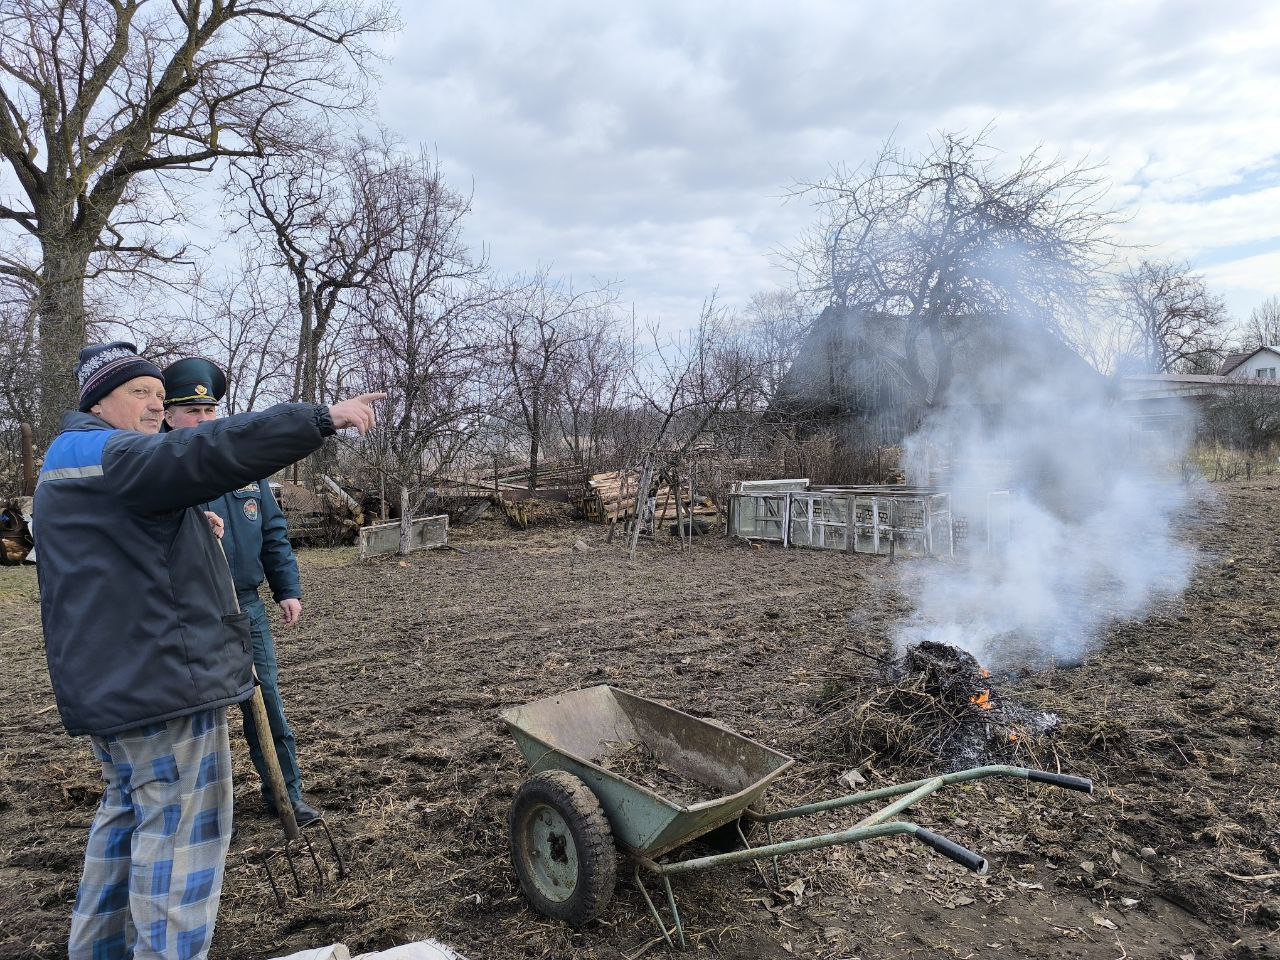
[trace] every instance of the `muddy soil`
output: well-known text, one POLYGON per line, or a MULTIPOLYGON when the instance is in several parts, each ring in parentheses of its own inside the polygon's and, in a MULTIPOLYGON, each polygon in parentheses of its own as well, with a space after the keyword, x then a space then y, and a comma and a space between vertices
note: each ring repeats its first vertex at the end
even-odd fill
POLYGON ((615 741, 606 739, 602 742, 603 752, 590 758, 608 771, 652 791, 660 796, 685 806, 716 799, 726 792, 682 776, 663 763, 644 742, 636 741, 615 741))
MULTIPOLYGON (((829 729, 832 699, 875 695, 867 658, 879 656, 923 565, 800 550, 754 549, 714 538, 683 552, 665 536, 630 564, 601 528, 578 524, 519 532, 487 520, 452 535, 459 551, 362 564, 345 551, 304 552, 305 612, 300 628, 276 631, 287 707, 299 744, 307 795, 327 812, 356 876, 330 892, 278 909, 253 857, 276 839, 241 741, 235 740, 237 825, 212 957, 252 960, 340 940, 363 950, 434 936, 474 959, 660 956, 655 926, 624 868, 615 899, 601 919, 577 933, 529 911, 509 869, 505 816, 525 766, 495 715, 500 708, 576 687, 607 681, 727 724, 799 759, 768 799, 795 804, 846 792, 851 768, 868 788, 945 769, 888 762, 829 729)), ((1137 621, 1114 624, 1101 649, 1080 667, 1004 679, 991 692, 1062 720, 1020 760, 1096 779, 1095 797, 991 779, 933 797, 915 809, 916 821, 987 855, 991 873, 980 878, 902 838, 783 858, 780 888, 749 863, 679 878, 674 883, 692 945, 705 955, 732 958, 932 958, 936 957, 1247 958, 1280 956, 1280 740, 1276 730, 1280 693, 1280 485, 1272 480, 1214 488, 1218 500, 1187 521, 1202 556, 1192 587, 1137 621)), ((0 959, 64 957, 70 907, 100 786, 85 741, 66 738, 57 722, 41 649, 33 570, 4 568, 0 578, 0 959)), ((837 828, 857 819, 846 812, 797 822, 780 836, 837 828)))

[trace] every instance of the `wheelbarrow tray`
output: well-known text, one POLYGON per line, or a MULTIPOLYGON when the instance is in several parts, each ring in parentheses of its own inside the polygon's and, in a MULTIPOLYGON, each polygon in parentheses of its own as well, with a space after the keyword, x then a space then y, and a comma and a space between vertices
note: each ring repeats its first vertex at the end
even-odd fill
POLYGON ((737 819, 763 795, 769 784, 793 765, 794 759, 716 724, 608 685, 600 685, 548 697, 499 713, 533 772, 564 770, 584 781, 597 796, 616 841, 631 852, 652 859, 737 819), (715 799, 684 805, 591 760, 605 752, 605 742, 640 742, 664 765, 676 774, 722 793, 715 799))

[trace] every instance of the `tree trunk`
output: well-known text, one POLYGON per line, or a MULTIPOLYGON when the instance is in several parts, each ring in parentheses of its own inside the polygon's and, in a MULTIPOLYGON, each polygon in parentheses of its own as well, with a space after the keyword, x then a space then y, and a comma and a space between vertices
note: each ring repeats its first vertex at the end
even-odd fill
POLYGON ((295 271, 300 319, 297 355, 294 376, 294 393, 293 400, 297 402, 315 402, 307 399, 309 395, 314 395, 314 375, 315 365, 312 359, 312 334, 314 322, 314 303, 310 284, 306 276, 295 271), (312 379, 308 380, 308 370, 312 379))
POLYGON ((86 318, 84 306, 84 285, 89 253, 45 240, 43 247, 44 266, 38 296, 41 392, 38 418, 35 425, 37 445, 43 448, 56 432, 63 411, 77 409, 78 385, 75 375, 78 353, 86 342, 86 318))
POLYGON ((530 451, 529 464, 529 474, 527 486, 528 492, 532 495, 536 490, 541 424, 540 414, 535 405, 531 423, 530 451))
POLYGON ((400 520, 399 555, 404 556, 410 552, 412 527, 412 516, 409 486, 401 484, 400 489, 400 520))

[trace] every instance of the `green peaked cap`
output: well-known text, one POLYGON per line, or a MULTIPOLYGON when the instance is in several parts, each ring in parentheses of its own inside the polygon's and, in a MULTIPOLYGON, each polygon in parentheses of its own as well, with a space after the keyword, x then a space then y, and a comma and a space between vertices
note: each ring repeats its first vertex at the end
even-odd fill
POLYGON ((206 359, 197 357, 180 359, 164 369, 165 396, 164 405, 168 407, 178 405, 217 404, 226 393, 227 383, 225 375, 217 365, 206 359))

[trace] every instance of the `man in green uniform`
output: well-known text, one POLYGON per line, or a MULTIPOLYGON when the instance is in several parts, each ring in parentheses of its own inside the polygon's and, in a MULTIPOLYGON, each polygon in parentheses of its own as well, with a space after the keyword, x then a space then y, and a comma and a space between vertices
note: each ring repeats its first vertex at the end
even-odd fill
MULTIPOLYGON (((286 522, 266 480, 252 482, 204 506, 223 519, 223 544, 242 611, 249 615, 255 668, 261 688, 279 764, 299 827, 318 820, 322 814, 303 800, 295 739, 286 718, 280 692, 274 643, 259 590, 264 578, 269 584, 286 628, 298 623, 302 613, 300 580, 296 560, 288 540, 286 522)), ((190 429, 217 418, 217 403, 224 397, 228 383, 219 366, 203 358, 185 358, 165 368, 165 424, 172 430, 190 429)), ((255 724, 248 710, 244 710, 244 729, 249 745, 251 759, 263 782, 263 796, 268 809, 274 812, 255 724)))

